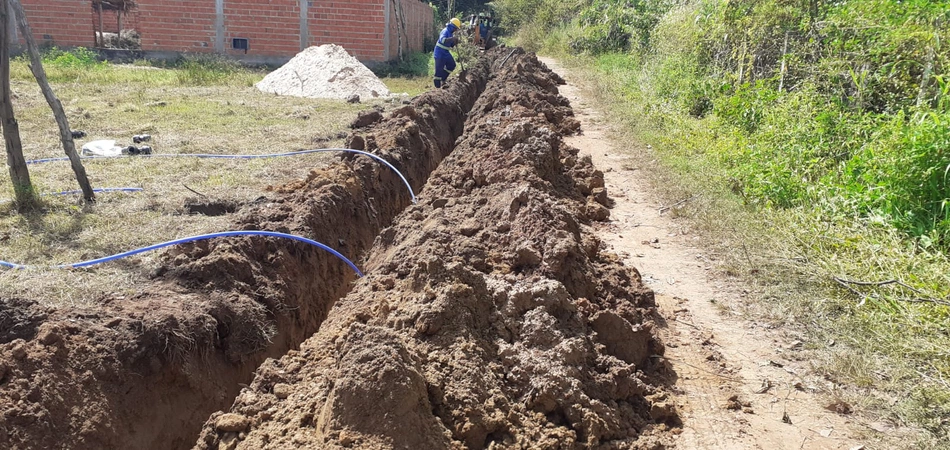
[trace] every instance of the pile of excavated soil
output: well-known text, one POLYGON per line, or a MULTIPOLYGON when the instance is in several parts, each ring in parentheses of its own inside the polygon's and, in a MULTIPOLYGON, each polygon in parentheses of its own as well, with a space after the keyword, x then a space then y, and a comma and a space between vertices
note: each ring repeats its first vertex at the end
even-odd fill
POLYGON ((348 54, 343 47, 333 44, 327 44, 308 48, 299 53, 286 64, 268 75, 255 85, 262 92, 288 96, 345 100, 356 94, 363 100, 380 97, 388 97, 390 93, 387 87, 365 66, 354 57, 348 54))
MULTIPOLYGON (((357 281, 353 291, 335 305, 317 333, 283 358, 266 361, 229 411, 211 415, 196 446, 200 449, 383 448, 651 448, 660 448, 669 443, 663 432, 679 421, 658 385, 665 375, 661 359, 664 349, 653 333, 656 312, 652 292, 644 287, 637 272, 620 264, 615 256, 603 253, 589 223, 609 216, 602 174, 562 141, 561 134, 578 130, 567 101, 556 93, 558 78, 532 56, 516 50, 505 66, 495 57, 492 80, 471 111, 460 143, 431 176, 417 205, 409 207, 376 239, 366 265, 368 276, 357 281)), ((353 145, 376 142, 383 129, 375 126, 350 140, 353 145)))
MULTIPOLYGON (((41 299, 0 299, 0 449, 97 448, 176 449, 192 447, 210 413, 231 405, 242 384, 250 383, 255 369, 268 357, 279 357, 315 332, 335 302, 349 291, 356 277, 351 269, 328 253, 294 241, 256 238, 227 238, 174 247, 165 253, 166 265, 154 275, 154 281, 134 293, 112 293, 88 302, 95 307, 55 308, 44 306, 41 299)), ((359 263, 380 232, 411 202, 405 186, 395 173, 370 158, 347 156, 328 168, 313 171, 308 178, 275 187, 267 196, 237 209, 232 229, 280 231, 305 236, 329 245, 359 263)), ((463 132, 464 118, 484 88, 490 75, 487 59, 472 66, 447 90, 423 94, 385 119, 376 115, 377 131, 364 145, 400 169, 417 192, 463 132)))

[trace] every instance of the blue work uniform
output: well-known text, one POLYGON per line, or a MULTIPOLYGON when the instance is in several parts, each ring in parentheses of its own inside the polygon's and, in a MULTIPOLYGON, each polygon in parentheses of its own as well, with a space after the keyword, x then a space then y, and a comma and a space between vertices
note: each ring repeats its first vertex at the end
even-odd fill
POLYGON ((443 83, 447 79, 449 75, 456 67, 456 63, 454 58, 449 50, 457 44, 454 34, 457 28, 454 24, 448 23, 442 31, 436 44, 433 53, 435 64, 435 73, 434 84, 436 88, 441 88, 443 83))

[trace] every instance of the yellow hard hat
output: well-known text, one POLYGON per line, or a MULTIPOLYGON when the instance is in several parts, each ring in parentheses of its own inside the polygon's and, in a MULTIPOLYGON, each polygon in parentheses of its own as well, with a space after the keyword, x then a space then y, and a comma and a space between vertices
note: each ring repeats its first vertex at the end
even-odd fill
POLYGON ((455 25, 457 29, 461 29, 461 23, 459 19, 453 17, 450 21, 451 24, 455 25))

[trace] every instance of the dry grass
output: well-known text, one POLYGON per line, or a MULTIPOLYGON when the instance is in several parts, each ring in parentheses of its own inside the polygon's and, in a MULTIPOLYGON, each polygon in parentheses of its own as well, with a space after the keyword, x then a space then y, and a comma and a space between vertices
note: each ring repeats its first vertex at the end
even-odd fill
MULTIPOLYGON (((187 199, 226 200, 244 204, 265 194, 266 187, 304 176, 314 167, 326 164, 333 157, 325 153, 295 157, 251 160, 128 157, 84 162, 93 187, 141 187, 141 193, 101 193, 95 205, 81 205, 78 195, 44 197, 40 208, 20 215, 9 203, 0 205, 0 259, 41 268, 0 271, 0 296, 30 298, 54 305, 88 305, 106 293, 133 294, 159 262, 163 251, 155 251, 82 270, 58 270, 47 266, 87 260, 187 236, 231 229, 229 215, 214 217, 188 214, 183 206, 187 199), (201 198, 187 188, 208 196, 201 198)), ((132 135, 148 133, 155 153, 267 154, 321 147, 341 146, 349 121, 368 104, 351 105, 344 102, 283 97, 261 93, 251 86, 265 74, 238 68, 201 87, 185 81, 180 69, 106 65, 80 70, 47 66, 56 92, 67 112, 73 130, 84 130, 88 136, 77 141, 77 145, 96 139, 115 139, 118 145, 132 145, 132 135)), ((63 156, 55 121, 23 61, 13 63, 14 104, 27 160, 63 156)), ((50 193, 79 189, 67 161, 29 166, 36 191, 50 193)), ((12 187, 7 177, 0 177, 1 197, 12 198, 12 187)), ((397 92, 406 91, 409 80, 390 88, 397 92)))

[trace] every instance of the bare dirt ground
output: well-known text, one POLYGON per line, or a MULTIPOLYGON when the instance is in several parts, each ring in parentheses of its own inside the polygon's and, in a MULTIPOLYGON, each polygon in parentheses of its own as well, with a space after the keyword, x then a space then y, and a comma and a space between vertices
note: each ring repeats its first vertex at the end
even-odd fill
MULTIPOLYGON (((453 151, 432 174, 419 199, 380 234, 366 260, 368 276, 357 281, 354 290, 336 304, 317 333, 283 358, 266 362, 229 410, 216 413, 208 420, 197 443, 198 449, 380 448, 469 448, 658 449, 667 447, 680 419, 667 401, 668 365, 661 359, 663 344, 654 337, 656 310, 652 292, 644 287, 639 275, 604 251, 590 226, 609 217, 602 173, 562 140, 579 129, 567 102, 557 91, 559 79, 522 50, 498 49, 492 59, 492 78, 466 119, 465 131, 453 151)), ((367 141, 381 128, 368 128, 363 139, 367 141)))
POLYGON ((857 428, 854 419, 828 409, 849 410, 846 405, 818 392, 827 382, 809 372, 808 363, 800 354, 802 342, 784 330, 745 320, 727 306, 745 295, 743 287, 716 274, 714 266, 684 227, 669 217, 668 211, 651 192, 650 184, 640 173, 630 150, 610 138, 610 127, 588 93, 571 78, 569 71, 552 58, 542 58, 543 62, 566 79, 567 85, 560 88, 561 94, 569 99, 583 130, 583 134, 566 138, 566 142, 592 158, 594 165, 605 172, 605 184, 615 203, 611 210, 611 220, 597 227, 599 237, 613 249, 625 264, 637 268, 648 287, 655 291, 660 313, 667 320, 659 332, 667 347, 665 356, 676 373, 676 403, 684 426, 675 446, 685 449, 844 449, 864 448, 862 442, 852 438, 857 428))

